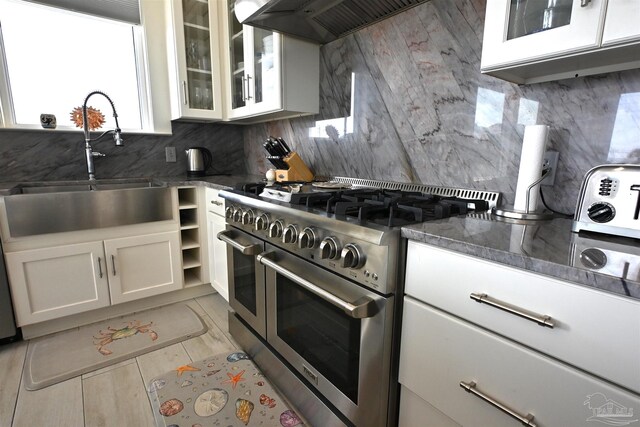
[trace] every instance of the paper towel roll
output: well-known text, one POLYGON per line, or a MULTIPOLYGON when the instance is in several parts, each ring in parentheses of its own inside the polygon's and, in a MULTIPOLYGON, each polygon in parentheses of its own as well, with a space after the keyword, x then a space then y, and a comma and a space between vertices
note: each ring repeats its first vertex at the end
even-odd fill
MULTIPOLYGON (((549 129, 548 125, 529 125, 525 127, 519 168, 519 172, 514 203, 514 210, 522 211, 526 211, 526 199, 528 187, 535 181, 541 177, 543 160, 547 142, 549 129)), ((534 212, 537 208, 539 187, 539 183, 530 191, 529 208, 529 212, 534 212)))

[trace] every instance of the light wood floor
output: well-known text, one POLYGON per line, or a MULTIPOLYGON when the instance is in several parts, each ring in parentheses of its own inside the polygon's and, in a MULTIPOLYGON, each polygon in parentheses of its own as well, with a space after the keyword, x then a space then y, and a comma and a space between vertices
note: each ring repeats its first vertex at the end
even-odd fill
POLYGON ((152 411, 145 388, 150 379, 169 371, 178 366, 203 359, 209 356, 239 348, 228 333, 227 313, 228 303, 218 293, 194 299, 187 302, 203 319, 210 329, 202 335, 66 381, 37 391, 26 391, 22 383, 22 373, 28 342, 21 342, 0 346, 0 427, 59 427, 91 426, 138 427, 155 426, 152 411))

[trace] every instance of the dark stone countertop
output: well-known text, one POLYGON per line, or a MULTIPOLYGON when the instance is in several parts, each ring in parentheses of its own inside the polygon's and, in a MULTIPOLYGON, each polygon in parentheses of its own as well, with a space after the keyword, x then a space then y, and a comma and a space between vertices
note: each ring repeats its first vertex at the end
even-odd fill
POLYGON ((571 233, 571 220, 559 218, 548 221, 530 222, 527 226, 510 221, 497 219, 489 214, 481 214, 476 216, 456 217, 403 227, 402 232, 403 237, 460 253, 507 265, 620 295, 640 299, 640 240, 589 233, 571 233), (606 255, 606 264, 600 268, 589 268, 580 257, 584 250, 594 248, 588 258, 597 262, 603 260, 602 254, 606 255))

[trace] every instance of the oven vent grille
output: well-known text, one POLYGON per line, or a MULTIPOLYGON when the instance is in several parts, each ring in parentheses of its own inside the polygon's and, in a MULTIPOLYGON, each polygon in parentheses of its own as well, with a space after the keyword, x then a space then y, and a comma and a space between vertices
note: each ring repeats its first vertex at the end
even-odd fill
POLYGON ((376 188, 405 191, 414 191, 441 196, 446 197, 455 197, 463 199, 470 199, 483 200, 489 203, 489 210, 498 206, 501 198, 501 193, 497 192, 446 187, 418 184, 387 181, 382 181, 366 179, 342 177, 332 177, 328 180, 345 183, 348 183, 354 186, 376 188))

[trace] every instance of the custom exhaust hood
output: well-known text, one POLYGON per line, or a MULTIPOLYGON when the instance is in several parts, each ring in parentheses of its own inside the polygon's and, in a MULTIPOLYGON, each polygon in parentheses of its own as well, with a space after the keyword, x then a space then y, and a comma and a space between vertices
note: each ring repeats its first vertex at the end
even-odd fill
POLYGON ((429 0, 236 0, 235 7, 236 16, 241 23, 300 37, 323 44, 344 36, 364 27, 429 0))

